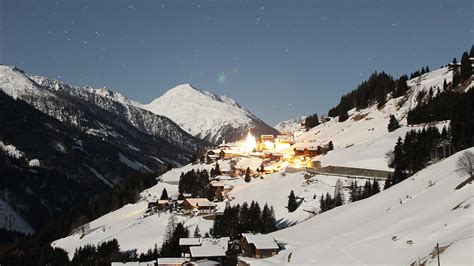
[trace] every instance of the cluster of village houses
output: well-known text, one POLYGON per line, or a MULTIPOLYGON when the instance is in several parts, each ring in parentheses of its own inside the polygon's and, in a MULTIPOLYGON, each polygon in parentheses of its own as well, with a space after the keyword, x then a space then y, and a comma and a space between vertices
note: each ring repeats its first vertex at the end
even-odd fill
MULTIPOLYGON (((235 249, 238 253, 248 257, 257 258, 269 257, 277 254, 280 248, 274 239, 269 235, 246 233, 242 233, 238 241, 230 241, 229 237, 217 238, 181 238, 179 242, 182 253, 181 258, 161 258, 157 260, 158 265, 221 265, 230 250, 235 249)), ((293 148, 294 155, 289 158, 284 155, 283 150, 289 150, 294 143, 293 137, 288 135, 262 135, 257 142, 249 133, 246 143, 242 144, 237 143, 221 144, 217 148, 209 150, 206 155, 207 164, 214 163, 218 160, 231 160, 241 157, 256 157, 262 159, 262 166, 257 169, 252 169, 252 173, 259 171, 260 175, 275 172, 276 168, 268 166, 285 160, 299 158, 311 158, 327 151, 327 147, 293 148)), ((169 199, 148 202, 148 212, 173 211, 187 215, 207 215, 216 213, 217 205, 206 198, 193 198, 187 194, 183 194, 184 199, 178 199, 178 195, 173 195, 169 199)), ((233 187, 224 183, 222 179, 227 177, 231 179, 245 174, 245 169, 238 169, 231 163, 231 169, 221 169, 222 175, 212 180, 209 184, 213 189, 217 201, 222 201, 233 187)))
MULTIPOLYGON (((218 160, 230 160, 230 169, 221 168, 221 175, 211 180, 209 185, 214 192, 216 201, 222 201, 227 195, 232 188, 232 186, 225 183, 223 179, 231 179, 236 177, 245 175, 246 167, 241 169, 236 167, 235 159, 245 157, 249 158, 254 157, 262 160, 262 164, 256 169, 250 169, 254 177, 257 175, 269 174, 280 170, 281 163, 287 161, 293 162, 306 160, 313 157, 327 152, 327 146, 323 146, 299 148, 294 148, 292 156, 285 155, 294 143, 293 136, 289 135, 261 135, 258 141, 249 132, 245 143, 227 143, 220 144, 217 148, 209 150, 206 155, 206 162, 209 164, 214 163, 218 160)), ((153 213, 163 211, 172 211, 187 215, 205 215, 215 213, 217 206, 215 202, 211 202, 206 198, 192 198, 190 194, 183 193, 184 199, 179 199, 177 195, 173 195, 169 199, 152 201, 148 202, 148 212, 153 213)), ((312 167, 320 167, 319 161, 309 161, 312 167)))
MULTIPOLYGON (((233 249, 236 253, 234 254, 240 253, 248 257, 255 258, 264 258, 276 255, 280 248, 276 241, 270 235, 246 233, 243 233, 237 241, 231 241, 229 237, 215 238, 181 238, 179 241, 181 252, 181 257, 177 258, 158 258, 157 263, 159 266, 182 265, 222 265, 227 256, 233 249)), ((239 264, 246 264, 242 261, 239 261, 239 264)))
POLYGON ((157 266, 171 266, 186 265, 215 266, 222 265, 233 256, 238 260, 238 265, 248 265, 243 258, 237 259, 237 253, 250 258, 266 258, 278 254, 280 247, 273 237, 264 234, 242 233, 238 239, 232 242, 229 237, 213 238, 180 238, 179 243, 181 253, 181 257, 162 257, 154 261, 144 262, 129 262, 125 263, 117 262, 113 262, 111 266, 157 266))

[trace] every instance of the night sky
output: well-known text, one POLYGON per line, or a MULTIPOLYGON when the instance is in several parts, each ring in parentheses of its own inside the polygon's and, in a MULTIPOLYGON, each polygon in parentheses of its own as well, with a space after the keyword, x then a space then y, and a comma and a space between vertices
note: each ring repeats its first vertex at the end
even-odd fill
POLYGON ((153 1, 6 1, 0 0, 0 63, 14 65, 29 73, 51 77, 76 85, 105 86, 122 93, 127 97, 147 103, 177 84, 189 83, 198 88, 230 96, 270 124, 283 120, 312 113, 324 114, 339 101, 341 95, 351 90, 373 72, 383 70, 397 77, 428 65, 432 70, 448 63, 455 56, 459 59, 463 51, 469 50, 474 41, 474 2, 470 1, 291 1, 153 1))

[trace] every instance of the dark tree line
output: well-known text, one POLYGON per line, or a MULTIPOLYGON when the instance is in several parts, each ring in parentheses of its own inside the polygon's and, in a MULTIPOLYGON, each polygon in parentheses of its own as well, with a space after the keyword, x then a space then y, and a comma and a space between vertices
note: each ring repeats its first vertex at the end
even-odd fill
POLYGON ((404 180, 408 177, 421 170, 426 167, 431 160, 433 154, 440 144, 449 142, 450 137, 447 130, 444 128, 440 134, 439 130, 435 127, 428 127, 418 131, 412 130, 406 134, 404 141, 400 138, 398 139, 394 149, 393 160, 391 164, 394 168, 394 174, 388 180, 385 185, 385 189, 404 180))
POLYGON ((199 170, 195 171, 194 169, 190 171, 181 174, 179 182, 179 192, 182 196, 183 193, 190 193, 194 197, 204 197, 212 200, 214 196, 214 193, 212 189, 209 185, 210 177, 207 170, 199 170))
POLYGON ((460 93, 451 91, 447 91, 442 93, 423 104, 421 104, 408 112, 407 121, 409 125, 441 121, 450 120, 450 125, 449 132, 452 138, 451 141, 453 148, 457 151, 474 146, 474 91, 472 89, 464 93, 460 93))
POLYGON ((187 228, 181 223, 178 223, 172 232, 169 232, 169 236, 164 242, 161 248, 160 252, 160 256, 163 257, 181 257, 181 252, 179 244, 179 239, 182 238, 186 238, 189 236, 189 232, 187 228))
POLYGON ((210 177, 213 178, 219 175, 221 175, 221 172, 220 167, 218 163, 219 162, 216 162, 215 167, 211 168, 210 173, 210 177))
MULTIPOLYGON (((335 107, 329 110, 328 116, 334 117, 339 116, 339 121, 341 122, 347 120, 348 116, 347 111, 355 107, 357 110, 366 108, 373 103, 377 102, 379 107, 381 107, 385 104, 387 94, 396 91, 397 85, 402 86, 398 81, 402 83, 404 79, 406 85, 406 77, 400 80, 396 81, 389 75, 384 72, 374 72, 369 78, 369 79, 361 83, 356 89, 341 97, 340 103, 335 107)), ((403 89, 401 88, 398 93, 400 93, 403 89)))
POLYGON ((262 210, 257 202, 252 201, 249 207, 246 201, 242 205, 228 206, 226 207, 223 214, 216 217, 211 233, 215 237, 224 237, 228 236, 232 239, 238 239, 239 234, 248 232, 261 233, 269 233, 277 230, 276 221, 273 208, 265 204, 262 210))
POLYGON ((318 115, 315 112, 315 114, 307 116, 304 123, 306 131, 307 131, 319 125, 320 123, 318 115))
POLYGON ((427 68, 423 67, 422 66, 421 70, 417 70, 414 72, 410 74, 410 79, 411 79, 424 75, 426 73, 430 72, 430 70, 428 66, 425 67, 427 68))
POLYGON ((365 199, 380 192, 380 187, 378 181, 374 180, 370 181, 371 180, 366 180, 364 186, 358 186, 358 184, 356 180, 355 180, 351 182, 350 189, 350 198, 351 202, 354 202, 360 200, 365 199))
POLYGON ((334 195, 332 196, 327 192, 325 197, 323 193, 320 198, 320 213, 322 213, 329 210, 342 205, 345 203, 344 188, 344 186, 342 180, 338 179, 335 186, 334 195))
MULTIPOLYGON (((348 111, 353 108, 359 109, 363 109, 374 103, 378 103, 379 108, 384 105, 387 99, 387 96, 390 92, 394 98, 395 98, 405 95, 409 88, 407 87, 408 75, 403 75, 395 81, 392 77, 384 72, 374 72, 367 80, 358 85, 356 89, 341 97, 339 104, 328 111, 328 116, 333 117, 339 116, 339 121, 341 122, 348 119, 348 111)), ((471 53, 464 52, 461 59, 461 64, 459 68, 455 67, 455 72, 453 78, 452 89, 472 76, 472 66, 469 58, 474 56, 474 46, 472 46, 470 52, 471 53)), ((429 67, 427 66, 421 69, 416 71, 410 75, 410 79, 420 76, 430 71, 429 67)), ((457 64, 457 60, 455 58, 452 62, 457 64)), ((446 83, 444 87, 448 87, 446 83)))
MULTIPOLYGON (((473 71, 471 63, 469 58, 474 56, 474 46, 472 46, 469 54, 467 51, 463 53, 461 58, 460 67, 454 67, 454 71, 453 75, 452 86, 453 89, 457 87, 460 84, 470 78, 473 73, 473 71)), ((454 64, 452 65, 457 65, 457 60, 458 59, 454 58, 452 63, 454 64)))
MULTIPOLYGON (((111 265, 111 262, 130 261, 137 261, 139 258, 135 252, 121 252, 117 239, 112 239, 112 240, 102 243, 97 246, 93 245, 86 245, 75 250, 75 252, 72 260, 70 261, 66 252, 62 249, 49 246, 32 248, 27 252, 23 252, 6 258, 1 261, 2 265, 65 265, 87 265, 102 266, 111 265)), ((152 259, 155 259, 159 256, 157 255, 152 259)))
POLYGON ((111 265, 111 262, 116 262, 125 260, 129 259, 121 251, 117 240, 115 239, 103 243, 97 246, 91 245, 86 245, 75 250, 74 256, 71 262, 71 265, 111 265))

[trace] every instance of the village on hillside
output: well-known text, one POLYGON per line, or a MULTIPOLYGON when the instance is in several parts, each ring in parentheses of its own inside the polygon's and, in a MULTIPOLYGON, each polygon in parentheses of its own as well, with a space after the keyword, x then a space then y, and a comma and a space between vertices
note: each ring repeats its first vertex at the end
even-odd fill
MULTIPOLYGON (((295 146, 295 139, 305 131, 303 123, 300 131, 284 133, 277 135, 262 135, 258 137, 254 137, 250 128, 245 138, 239 141, 230 143, 222 143, 213 148, 198 153, 195 157, 194 167, 187 172, 182 172, 177 180, 178 173, 174 173, 174 177, 161 179, 161 181, 170 185, 179 185, 178 193, 171 195, 164 188, 159 198, 155 197, 148 198, 148 207, 145 215, 151 215, 168 212, 177 215, 187 217, 201 217, 206 220, 214 221, 224 214, 224 210, 229 207, 233 199, 230 195, 235 186, 243 180, 248 183, 255 179, 265 179, 267 175, 275 173, 294 173, 303 172, 305 177, 309 179, 315 175, 342 176, 346 178, 351 178, 383 181, 391 172, 378 170, 331 166, 321 166, 321 162, 317 160, 317 156, 326 154, 333 149, 332 141, 319 145, 295 146), (196 186, 202 189, 195 190, 196 186)), ((256 232, 238 233, 238 239, 233 241, 228 237, 215 238, 207 233, 203 236, 195 233, 194 238, 182 237, 178 240, 181 251, 181 257, 164 257, 157 260, 158 265, 180 265, 189 262, 195 262, 199 265, 220 265, 230 254, 253 258, 264 258, 274 256, 284 247, 269 235, 256 232)), ((330 118, 323 118, 320 123, 329 122, 330 118)), ((243 266, 246 262, 239 261, 243 266)))

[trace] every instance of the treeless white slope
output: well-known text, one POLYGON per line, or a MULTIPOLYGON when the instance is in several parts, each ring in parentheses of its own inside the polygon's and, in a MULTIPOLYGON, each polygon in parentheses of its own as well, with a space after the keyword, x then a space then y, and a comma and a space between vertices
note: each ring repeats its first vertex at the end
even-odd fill
POLYGON ((474 244, 473 240, 474 218, 473 212, 474 196, 474 184, 469 184, 458 190, 454 188, 468 177, 455 172, 456 161, 462 152, 460 152, 439 163, 428 167, 412 177, 389 189, 367 199, 339 207, 291 227, 271 234, 279 241, 286 243, 286 249, 276 256, 265 260, 252 260, 252 264, 267 263, 286 264, 291 253, 290 264, 388 264, 407 265, 419 259, 422 261, 427 260, 428 264, 435 264, 436 260, 428 257, 438 242, 442 247, 449 246, 441 256, 441 260, 444 265, 451 264, 474 265, 474 244))
POLYGON ((273 133, 274 129, 269 126, 242 107, 232 99, 226 96, 219 96, 207 91, 202 91, 194 88, 187 84, 182 84, 171 89, 160 97, 154 100, 149 104, 143 107, 157 114, 165 116, 171 119, 187 132, 192 135, 216 143, 222 139, 233 140, 241 138, 248 127, 262 127, 263 131, 268 131, 268 133, 273 133))

